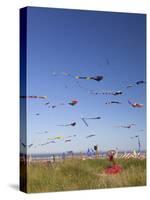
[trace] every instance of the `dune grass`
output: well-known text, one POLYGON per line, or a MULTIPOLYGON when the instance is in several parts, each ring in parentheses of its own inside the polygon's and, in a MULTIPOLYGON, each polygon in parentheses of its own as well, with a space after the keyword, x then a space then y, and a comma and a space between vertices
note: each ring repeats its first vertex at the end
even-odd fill
POLYGON ((71 159, 73 160, 66 160, 60 163, 56 163, 53 165, 45 165, 41 163, 32 164, 28 166, 27 171, 27 192, 31 193, 36 192, 45 192, 52 191, 50 192, 59 191, 77 190, 88 189, 109 188, 122 187, 137 186, 141 186, 146 185, 146 160, 138 160, 134 159, 124 160, 120 160, 116 161, 121 165, 123 169, 122 173, 115 175, 106 175, 103 170, 108 166, 109 162, 105 159, 85 160, 71 159))

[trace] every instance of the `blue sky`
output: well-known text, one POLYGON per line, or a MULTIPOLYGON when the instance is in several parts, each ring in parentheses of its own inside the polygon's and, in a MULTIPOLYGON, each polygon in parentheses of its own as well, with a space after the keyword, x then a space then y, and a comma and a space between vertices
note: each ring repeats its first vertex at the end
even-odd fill
POLYGON ((130 150, 137 149, 137 140, 131 140, 130 137, 139 134, 142 145, 142 149, 146 149, 146 90, 144 85, 135 86, 127 90, 126 86, 130 84, 135 84, 139 80, 146 80, 146 16, 141 14, 116 13, 57 9, 37 8, 28 8, 27 23, 27 69, 28 73, 27 78, 27 91, 28 95, 48 96, 47 100, 33 99, 27 100, 27 140, 28 144, 33 143, 38 144, 47 142, 49 137, 63 136, 66 138, 70 135, 76 134, 77 136, 69 143, 65 143, 64 140, 57 140, 55 144, 50 144, 45 146, 31 147, 28 152, 40 153, 63 152, 71 150, 76 151, 84 151, 98 143, 100 150, 107 150, 118 147, 119 150, 130 150), (81 87, 100 91, 107 90, 121 90, 124 92, 122 96, 102 95, 92 95, 78 86, 76 79, 61 75, 61 72, 66 72, 73 75, 86 76, 103 75, 104 79, 99 82, 92 80, 78 80, 81 87), (79 101, 74 107, 67 105, 59 106, 54 109, 46 107, 44 104, 49 101, 51 105, 70 102, 73 98, 79 101), (102 116, 100 120, 94 120, 88 121, 90 127, 86 127, 81 120, 81 115, 88 117, 102 116), (127 103, 128 99, 144 104, 144 108, 133 108, 127 103), (126 129, 115 127, 118 125, 125 125, 130 123, 136 123, 136 126, 130 129, 126 129), (76 127, 61 127, 55 125, 59 124, 65 124, 77 121, 76 127), (122 105, 106 105, 105 102, 114 100, 121 101, 122 105), (88 139, 84 138, 90 134, 96 134, 96 136, 88 139), (38 132, 49 130, 49 133, 39 134, 38 132), (52 75, 53 71, 57 73, 57 77, 52 75), (35 113, 40 113, 40 116, 36 116, 35 113), (144 129, 144 132, 139 132, 140 129, 144 129), (109 65, 106 61, 109 60, 109 65))

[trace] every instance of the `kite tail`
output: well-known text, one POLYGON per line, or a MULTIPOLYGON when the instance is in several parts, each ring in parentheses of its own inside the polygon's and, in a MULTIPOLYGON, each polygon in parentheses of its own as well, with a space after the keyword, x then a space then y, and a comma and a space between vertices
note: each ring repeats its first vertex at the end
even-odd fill
POLYGON ((91 78, 89 77, 85 77, 75 76, 76 79, 85 79, 89 80, 91 78))

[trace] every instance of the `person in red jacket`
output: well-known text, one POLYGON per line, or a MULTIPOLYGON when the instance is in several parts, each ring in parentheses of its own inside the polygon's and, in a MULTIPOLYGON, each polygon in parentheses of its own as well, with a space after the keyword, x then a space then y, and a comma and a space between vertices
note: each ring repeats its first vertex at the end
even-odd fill
POLYGON ((114 157, 116 153, 116 151, 115 150, 111 150, 107 152, 107 156, 109 161, 110 161, 111 165, 110 165, 105 169, 105 173, 108 174, 112 175, 116 174, 121 173, 122 169, 122 167, 120 165, 116 164, 115 159, 114 161, 114 157))

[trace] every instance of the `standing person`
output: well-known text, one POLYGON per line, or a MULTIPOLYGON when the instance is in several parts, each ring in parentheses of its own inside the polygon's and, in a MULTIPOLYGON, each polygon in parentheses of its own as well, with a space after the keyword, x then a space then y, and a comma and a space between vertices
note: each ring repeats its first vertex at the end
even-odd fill
POLYGON ((99 155, 98 150, 98 145, 96 145, 95 144, 94 149, 96 153, 96 157, 97 159, 99 155))
POLYGON ((66 157, 66 155, 63 151, 62 156, 62 160, 64 161, 66 157))
POLYGON ((53 156, 53 163, 55 163, 56 159, 54 153, 53 156))

